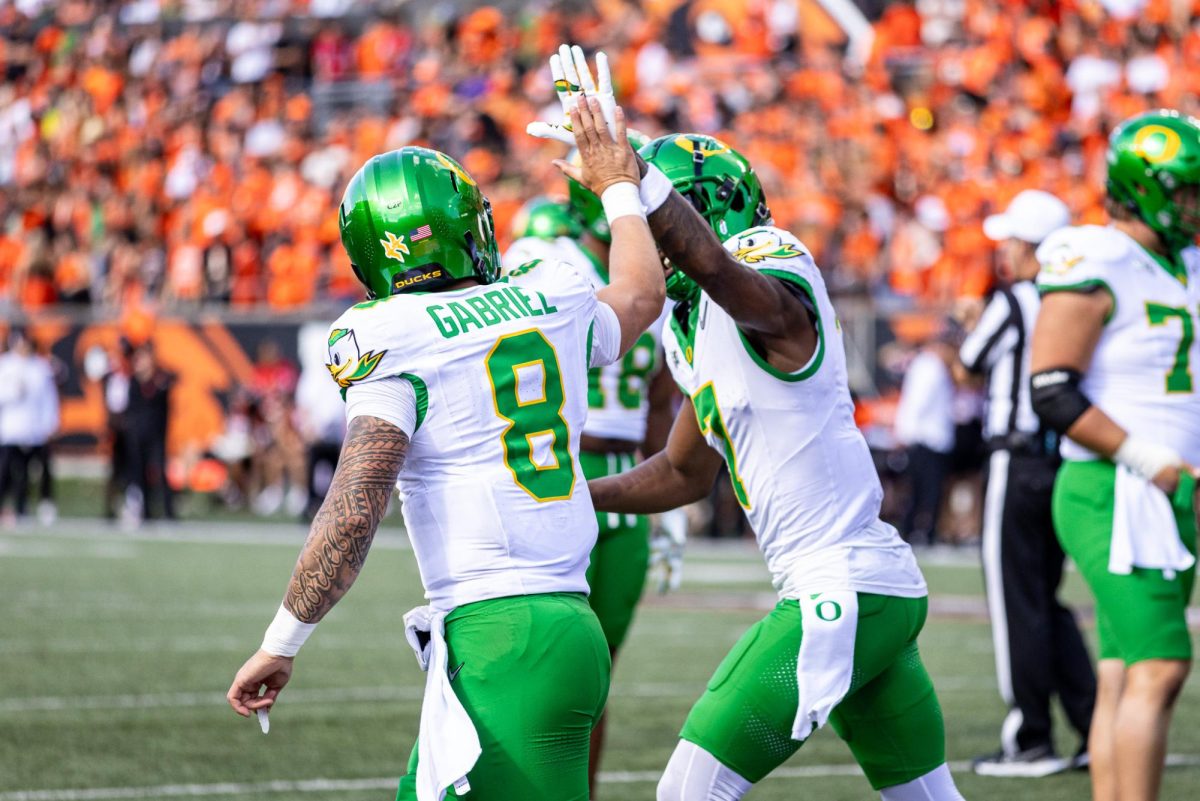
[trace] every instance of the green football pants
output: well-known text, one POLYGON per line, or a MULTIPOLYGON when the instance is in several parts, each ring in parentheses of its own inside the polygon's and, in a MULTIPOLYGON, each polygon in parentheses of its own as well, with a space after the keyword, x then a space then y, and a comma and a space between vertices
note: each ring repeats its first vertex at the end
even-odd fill
MULTIPOLYGON (((445 620, 449 670, 454 674, 451 685, 475 725, 483 752, 468 776, 471 801, 588 801, 588 770, 590 734, 604 707, 609 687, 610 657, 598 622, 583 595, 563 593, 510 597, 468 604, 454 610, 445 620)), ((415 801, 418 752, 414 745, 406 775, 400 779, 397 801, 415 801)))
MULTIPOLYGON (((598 618, 611 652, 618 650, 626 637, 643 590, 649 559, 649 518, 645 516, 600 512, 597 516, 599 531, 597 542, 591 553, 587 579, 590 590, 589 601, 598 618)), ((637 462, 634 454, 604 454, 581 452, 580 459, 586 478, 591 479, 619 474, 633 468, 637 462)))
MULTIPOLYGON (((1056 531, 1065 552, 1072 558, 1093 594, 1096 604, 1100 659, 1120 659, 1128 665, 1148 659, 1192 660, 1192 646, 1185 616, 1195 577, 1195 566, 1168 579, 1162 570, 1135 568, 1127 575, 1111 574, 1108 569, 1113 525, 1116 467, 1111 461, 1067 461, 1060 469, 1053 492, 1052 511, 1056 531)), ((1196 528, 1193 498, 1195 480, 1185 475, 1172 500, 1179 535, 1186 548, 1196 554, 1196 528)))
MULTIPOLYGON (((927 616, 928 598, 908 598, 858 593, 859 611, 855 641, 853 679, 847 695, 831 714, 830 724, 850 748, 875 790, 905 783, 934 770, 945 761, 944 725, 940 705, 918 651, 917 638, 927 616)), ((802 745, 790 737, 798 706, 797 659, 804 626, 797 600, 785 600, 746 632, 714 673, 707 690, 691 710, 679 737, 704 749, 743 778, 756 784, 795 753, 802 745)))

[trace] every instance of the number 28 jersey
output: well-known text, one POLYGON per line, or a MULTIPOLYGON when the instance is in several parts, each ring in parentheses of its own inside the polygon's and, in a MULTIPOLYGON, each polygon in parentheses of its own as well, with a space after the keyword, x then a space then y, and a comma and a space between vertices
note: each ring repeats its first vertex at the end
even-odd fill
MULTIPOLYGON (((1200 359, 1200 345, 1195 338, 1200 308, 1200 251, 1193 247, 1184 251, 1185 275, 1176 278, 1130 237, 1112 227, 1080 226, 1060 230, 1046 239, 1036 253, 1042 268, 1036 282, 1041 293, 1105 290, 1111 294, 1114 303, 1080 387, 1089 400, 1128 432, 1174 448, 1191 464, 1200 463, 1200 401, 1193 368, 1200 359)), ((1065 437, 1060 448, 1064 459, 1096 460, 1094 452, 1065 437)))
POLYGON ((578 459, 579 438, 586 415, 587 371, 591 365, 612 362, 619 350, 619 327, 613 310, 597 300, 590 283, 571 266, 561 263, 542 263, 522 274, 490 285, 445 292, 405 294, 355 305, 334 324, 329 337, 329 370, 345 391, 357 384, 399 377, 410 381, 416 394, 417 418, 397 487, 427 597, 436 608, 446 609, 489 598, 552 592, 587 592, 586 567, 597 533, 595 514, 578 459))

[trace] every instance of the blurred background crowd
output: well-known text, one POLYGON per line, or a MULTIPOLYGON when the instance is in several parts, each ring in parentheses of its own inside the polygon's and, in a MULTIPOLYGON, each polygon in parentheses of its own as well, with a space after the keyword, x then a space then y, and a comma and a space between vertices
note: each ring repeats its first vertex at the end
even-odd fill
POLYGON ((849 38, 813 0, 543 0, 500 8, 475 4, 334 0, 15 0, 0 7, 5 78, 0 96, 0 296, 24 309, 50 303, 265 304, 281 310, 359 294, 337 243, 335 206, 347 178, 371 154, 415 142, 450 152, 488 189, 502 233, 523 199, 559 186, 548 160, 559 152, 523 134, 527 121, 554 114, 545 58, 561 40, 605 48, 615 62, 618 96, 644 132, 697 131, 728 139, 760 170, 776 220, 810 246, 834 288, 928 304, 984 295, 991 283, 991 247, 981 233, 981 217, 1033 185, 1064 197, 1080 221, 1100 218, 1105 135, 1115 121, 1150 106, 1196 111, 1200 85, 1200 4, 1184 0, 928 0, 861 4, 875 19, 870 32, 849 38))
MULTIPOLYGON (((185 315, 216 309, 321 320, 362 295, 338 242, 336 205, 348 177, 374 153, 410 144, 430 145, 459 159, 491 197, 503 248, 518 208, 531 196, 565 191, 551 161, 563 147, 525 136, 528 121, 559 116, 545 61, 561 40, 607 50, 619 99, 642 132, 696 131, 727 139, 756 165, 776 220, 809 246, 835 295, 879 315, 971 318, 995 281, 995 245, 983 235, 982 220, 1027 187, 1050 190, 1066 201, 1076 222, 1102 222, 1105 136, 1117 120, 1160 105, 1200 113, 1200 1, 1176 0, 557 0, 413 3, 395 0, 7 0, 0 13, 0 310, 9 318, 67 309, 94 316, 185 315)), ((172 380, 145 336, 128 336, 87 374, 105 387, 106 452, 113 455, 108 512, 174 515, 169 487, 197 484, 262 513, 310 509, 341 433, 327 399, 296 402, 300 368, 276 348, 257 351, 253 378, 226 394, 224 431, 188 457, 188 475, 171 477, 164 442, 172 380), (202 454, 221 467, 218 475, 196 478, 202 454), (132 439, 130 396, 145 432, 132 439)), ((942 537, 967 537, 978 531, 979 391, 952 380, 953 336, 928 324, 899 347, 850 355, 897 386, 912 360, 925 354, 942 429, 932 437, 950 450, 948 507, 967 516, 942 537)), ((887 482, 903 473, 906 439, 887 415, 863 415, 887 482)))

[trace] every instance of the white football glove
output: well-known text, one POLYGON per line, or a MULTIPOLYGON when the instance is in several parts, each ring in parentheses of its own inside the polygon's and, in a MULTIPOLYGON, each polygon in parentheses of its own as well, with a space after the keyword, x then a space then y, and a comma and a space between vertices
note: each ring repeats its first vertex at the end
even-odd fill
POLYGON ((686 511, 681 508, 658 514, 651 543, 650 573, 655 577, 659 594, 679 589, 682 580, 683 564, 683 555, 687 540, 688 520, 686 511))
POLYGON ((563 109, 563 122, 558 124, 542 121, 531 122, 527 127, 527 133, 535 137, 557 140, 574 147, 575 139, 570 126, 569 112, 576 107, 583 95, 594 97, 599 101, 603 117, 610 131, 615 131, 615 98, 612 87, 611 75, 606 54, 600 51, 596 55, 596 73, 599 83, 594 80, 581 47, 561 44, 558 52, 550 57, 550 66, 556 92, 563 109))

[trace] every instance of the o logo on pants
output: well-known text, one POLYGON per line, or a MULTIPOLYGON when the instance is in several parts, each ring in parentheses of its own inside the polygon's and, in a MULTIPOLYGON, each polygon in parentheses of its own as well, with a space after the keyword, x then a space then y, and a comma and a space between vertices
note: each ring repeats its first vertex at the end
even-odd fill
POLYGON ((842 615, 842 610, 838 602, 827 600, 817 604, 814 609, 818 618, 826 622, 830 622, 838 620, 842 615))

